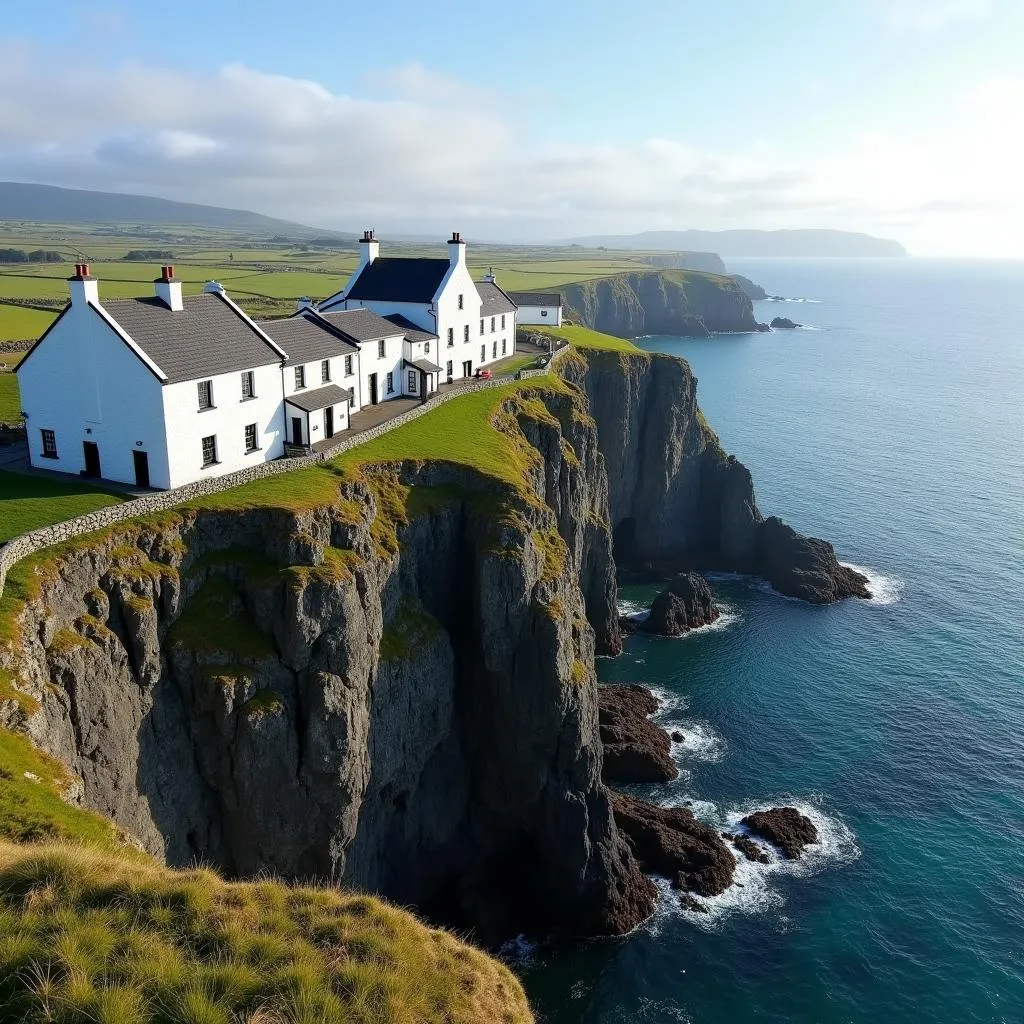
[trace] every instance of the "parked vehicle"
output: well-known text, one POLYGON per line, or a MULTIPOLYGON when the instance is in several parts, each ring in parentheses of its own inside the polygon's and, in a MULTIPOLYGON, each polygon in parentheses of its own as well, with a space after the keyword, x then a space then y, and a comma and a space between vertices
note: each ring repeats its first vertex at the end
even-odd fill
POLYGON ((479 379, 488 380, 493 378, 493 374, 492 370, 488 369, 479 369, 476 374, 479 379))

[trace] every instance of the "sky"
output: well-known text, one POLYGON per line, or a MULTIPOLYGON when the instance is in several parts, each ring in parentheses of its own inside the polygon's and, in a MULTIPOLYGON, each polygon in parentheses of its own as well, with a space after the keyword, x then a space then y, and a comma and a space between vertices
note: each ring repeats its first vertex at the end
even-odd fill
POLYGON ((324 228, 445 235, 455 229, 479 240, 536 242, 590 234, 690 228, 840 228, 900 239, 914 255, 1024 257, 1024 0, 700 0, 521 0, 505 6, 480 0, 339 2, 239 0, 37 1, 5 5, 0 27, 0 179, 146 194, 253 210, 324 228))

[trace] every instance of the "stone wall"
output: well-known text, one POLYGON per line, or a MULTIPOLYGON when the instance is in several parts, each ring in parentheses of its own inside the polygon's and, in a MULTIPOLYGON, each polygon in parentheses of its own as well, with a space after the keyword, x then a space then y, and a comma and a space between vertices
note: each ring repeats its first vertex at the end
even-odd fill
MULTIPOLYGON (((340 437, 337 444, 327 450, 304 456, 257 464, 240 471, 218 477, 205 478, 175 489, 142 496, 118 505, 111 506, 15 537, 0 548, 0 595, 2 595, 7 573, 15 563, 36 551, 138 516, 165 510, 200 497, 322 462, 383 435, 429 412, 440 405, 469 393, 502 386, 508 383, 509 378, 495 378, 488 380, 476 380, 456 390, 436 394, 426 402, 364 432, 347 437, 340 437)), ((567 346, 554 354, 546 369, 522 371, 517 375, 520 379, 546 374, 567 350, 567 346)))

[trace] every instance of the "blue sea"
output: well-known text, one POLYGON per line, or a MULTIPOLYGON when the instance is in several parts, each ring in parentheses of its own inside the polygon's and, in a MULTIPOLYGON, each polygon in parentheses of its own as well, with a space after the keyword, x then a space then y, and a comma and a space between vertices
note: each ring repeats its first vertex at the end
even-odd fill
MULTIPOLYGON (((732 261, 729 266, 777 294, 806 301, 755 303, 759 319, 787 315, 808 329, 706 339, 641 338, 642 347, 687 358, 698 377, 700 403, 725 446, 752 470, 761 509, 834 543, 842 561, 862 567, 872 580, 877 599, 819 608, 786 599, 751 580, 717 577, 712 584, 728 613, 715 627, 678 640, 630 637, 623 656, 599 663, 601 680, 645 682, 662 695, 661 720, 681 728, 687 739, 673 749, 682 774, 676 783, 643 789, 647 798, 674 805, 689 799, 699 816, 722 827, 754 808, 793 803, 815 819, 823 841, 800 862, 739 866, 741 886, 707 902, 708 915, 682 912, 667 889, 655 918, 626 939, 597 941, 568 950, 521 949, 517 965, 541 1020, 552 1022, 1024 1022, 1024 263, 905 260, 732 261)), ((630 586, 619 595, 626 610, 644 607, 655 589, 630 586)))

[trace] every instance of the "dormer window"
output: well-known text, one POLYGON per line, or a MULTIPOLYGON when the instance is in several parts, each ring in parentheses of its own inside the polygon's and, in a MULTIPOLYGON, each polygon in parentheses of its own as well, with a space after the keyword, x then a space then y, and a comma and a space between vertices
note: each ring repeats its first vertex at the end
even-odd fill
POLYGON ((461 292, 458 296, 458 309, 463 311, 464 307, 464 296, 461 292))
POLYGON ((306 388, 305 373, 305 368, 303 365, 299 365, 294 368, 294 385, 296 390, 300 390, 306 388))

